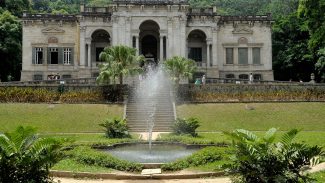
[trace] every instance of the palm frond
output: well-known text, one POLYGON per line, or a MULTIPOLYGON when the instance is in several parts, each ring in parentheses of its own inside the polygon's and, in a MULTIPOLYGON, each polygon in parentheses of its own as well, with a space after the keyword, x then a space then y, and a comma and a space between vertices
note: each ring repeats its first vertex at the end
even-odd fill
POLYGON ((295 129, 293 129, 289 131, 283 135, 280 142, 284 144, 284 146, 291 146, 289 145, 293 142, 292 141, 296 136, 298 134, 299 130, 295 129))

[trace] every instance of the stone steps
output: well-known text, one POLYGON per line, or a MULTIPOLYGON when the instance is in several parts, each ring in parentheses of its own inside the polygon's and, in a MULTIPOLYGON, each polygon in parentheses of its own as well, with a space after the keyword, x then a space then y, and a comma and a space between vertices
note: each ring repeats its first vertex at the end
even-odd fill
MULTIPOLYGON (((153 132, 171 132, 171 126, 175 119, 173 106, 170 94, 170 88, 167 87, 159 91, 159 95, 153 98, 146 98, 140 97, 136 98, 136 96, 130 94, 128 100, 126 111, 127 121, 130 132, 147 132, 149 115, 151 107, 150 107, 153 103, 156 104, 156 109, 154 117, 155 117, 154 121, 154 125, 153 132)), ((131 91, 132 93, 132 88, 131 91)))

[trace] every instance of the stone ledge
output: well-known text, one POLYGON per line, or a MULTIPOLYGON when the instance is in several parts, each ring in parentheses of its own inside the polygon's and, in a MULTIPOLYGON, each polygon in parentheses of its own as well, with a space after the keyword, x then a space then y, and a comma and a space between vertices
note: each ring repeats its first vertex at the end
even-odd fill
POLYGON ((196 173, 176 174, 178 173, 172 174, 171 173, 165 174, 141 175, 137 174, 127 174, 107 173, 97 173, 81 172, 63 171, 51 170, 50 172, 50 176, 56 177, 67 178, 86 178, 103 179, 124 180, 134 180, 155 179, 190 179, 208 177, 218 177, 223 176, 226 174, 223 172, 202 172, 196 173))

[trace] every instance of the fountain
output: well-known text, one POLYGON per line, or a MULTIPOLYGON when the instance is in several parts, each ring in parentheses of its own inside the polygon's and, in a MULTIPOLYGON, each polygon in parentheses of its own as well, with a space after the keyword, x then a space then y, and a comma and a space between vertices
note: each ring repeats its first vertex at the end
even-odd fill
POLYGON ((135 89, 134 97, 136 108, 142 111, 145 110, 145 113, 139 113, 140 117, 145 119, 147 128, 148 139, 148 143, 128 144, 117 145, 112 148, 107 149, 106 151, 116 157, 134 162, 143 163, 165 163, 170 162, 175 160, 189 155, 198 150, 199 148, 191 146, 190 148, 187 146, 182 144, 168 143, 162 143, 152 142, 152 133, 155 126, 156 118, 160 115, 158 110, 162 110, 162 106, 161 101, 167 99, 163 97, 170 97, 170 90, 171 84, 169 79, 166 75, 161 66, 154 67, 149 65, 145 74, 141 75, 139 79, 139 83, 135 89))

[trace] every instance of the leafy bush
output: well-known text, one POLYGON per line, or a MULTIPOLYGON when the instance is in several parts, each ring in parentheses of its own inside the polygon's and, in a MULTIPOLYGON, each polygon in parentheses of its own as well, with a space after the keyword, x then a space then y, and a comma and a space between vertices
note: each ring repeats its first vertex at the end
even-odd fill
POLYGON ((284 134, 279 142, 275 142, 275 137, 276 129, 273 128, 266 132, 263 138, 258 137, 250 131, 240 129, 230 133, 224 132, 233 139, 233 144, 236 149, 233 163, 225 166, 229 172, 238 174, 237 179, 241 182, 252 182, 256 183, 269 182, 295 182, 306 181, 310 178, 302 173, 303 168, 309 165, 314 165, 319 162, 319 158, 323 153, 320 147, 316 146, 311 147, 304 144, 296 143, 292 142, 299 130, 294 129, 284 134))
POLYGON ((195 118, 183 119, 177 118, 173 126, 172 127, 174 133, 178 135, 183 134, 189 134, 194 137, 197 136, 197 133, 194 131, 200 126, 198 120, 195 118))
POLYGON ((161 134, 157 141, 172 142, 179 142, 185 144, 195 144, 204 145, 202 144, 208 145, 227 146, 229 145, 229 143, 225 141, 223 141, 219 139, 213 139, 209 138, 199 135, 197 137, 193 137, 190 135, 183 135, 165 134, 161 134))
POLYGON ((171 171, 175 171, 180 170, 193 166, 198 166, 213 162, 218 161, 222 159, 222 157, 218 148, 216 147, 207 147, 197 152, 186 158, 179 160, 175 162, 165 164, 160 167, 164 170, 171 171))
POLYGON ((141 171, 142 169, 142 165, 130 162, 116 158, 107 153, 103 152, 97 151, 89 147, 84 146, 80 146, 72 150, 68 153, 70 157, 79 162, 84 164, 91 165, 101 166, 103 167, 110 168, 122 171, 141 171))
POLYGON ((106 119, 103 124, 98 124, 103 127, 104 127, 105 131, 105 133, 106 137, 111 138, 119 138, 130 137, 129 133, 128 132, 128 128, 126 123, 126 119, 121 120, 121 119, 114 118, 112 119, 106 119))
POLYGON ((30 127, 18 127, 14 132, 10 133, 0 134, 0 182, 30 182, 45 183, 50 182, 49 176, 49 168, 55 164, 59 160, 60 156, 59 150, 60 146, 56 140, 48 138, 40 138, 35 134, 35 130, 30 127))

